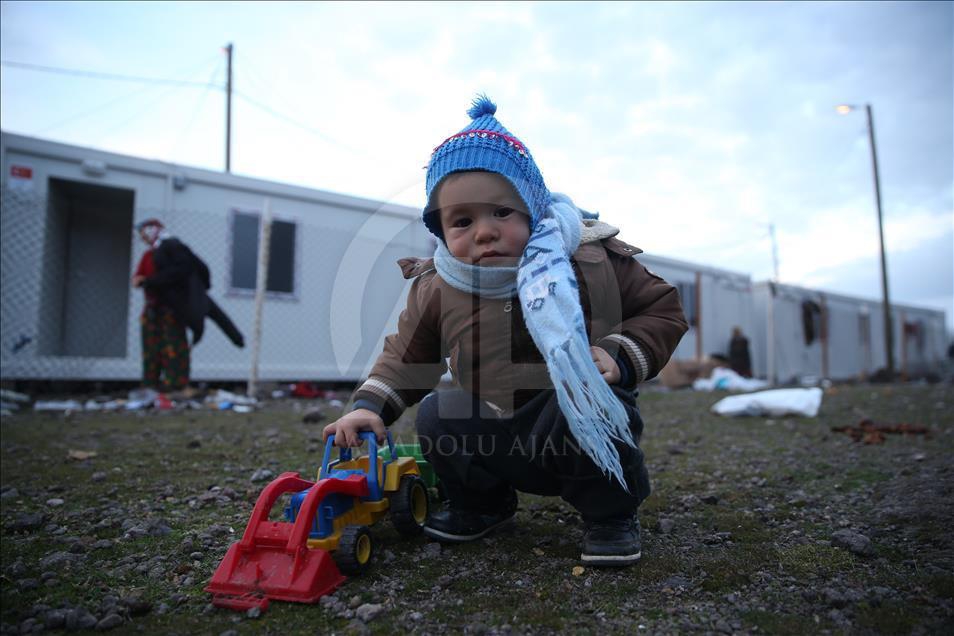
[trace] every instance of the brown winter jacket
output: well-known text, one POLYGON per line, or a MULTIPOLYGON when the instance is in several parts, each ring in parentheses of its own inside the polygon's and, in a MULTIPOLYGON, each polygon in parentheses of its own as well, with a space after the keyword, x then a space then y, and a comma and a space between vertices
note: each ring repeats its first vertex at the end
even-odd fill
MULTIPOLYGON (((432 259, 409 258, 398 261, 406 279, 414 279, 408 296, 406 309, 400 315, 397 333, 386 337, 384 348, 366 382, 356 391, 355 400, 365 406, 373 405, 389 425, 408 407, 419 401, 436 386, 449 366, 455 382, 490 404, 502 416, 518 408, 541 390, 552 387, 545 364, 524 323, 519 300, 489 300, 452 288, 438 275, 432 259)), ((595 240, 584 242, 572 256, 589 342, 606 350, 613 356, 622 356, 634 372, 630 386, 653 377, 663 368, 688 327, 675 288, 641 265, 633 256, 642 251, 613 237, 619 230, 599 222, 595 240)))

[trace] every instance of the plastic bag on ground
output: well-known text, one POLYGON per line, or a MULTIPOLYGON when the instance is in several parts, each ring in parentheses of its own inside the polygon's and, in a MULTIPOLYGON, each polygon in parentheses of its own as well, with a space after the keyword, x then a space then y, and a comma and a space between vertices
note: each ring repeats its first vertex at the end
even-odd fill
POLYGON ((746 378, 740 375, 731 369, 723 367, 712 369, 711 377, 707 378, 698 378, 692 384, 693 390, 698 391, 729 390, 727 391, 755 391, 767 388, 770 384, 766 381, 750 378, 746 378))
POLYGON ((257 398, 240 395, 222 389, 210 393, 206 398, 206 402, 214 404, 220 410, 227 410, 231 408, 235 405, 252 406, 256 406, 258 402, 257 398), (225 404, 229 406, 222 406, 225 404))
POLYGON ((11 402, 28 403, 31 399, 29 395, 8 390, 2 389, 0 392, 0 398, 5 402, 11 402))
POLYGON ((731 416, 760 416, 779 417, 787 415, 801 415, 807 417, 815 417, 820 407, 823 393, 822 389, 816 387, 805 389, 779 389, 726 397, 714 404, 711 409, 715 414, 731 416))
POLYGON ((152 388, 140 388, 129 391, 127 398, 129 402, 136 402, 151 403, 160 394, 152 388))
POLYGON ((34 411, 81 411, 83 408, 83 404, 75 400, 68 400, 66 401, 37 401, 34 405, 34 411))

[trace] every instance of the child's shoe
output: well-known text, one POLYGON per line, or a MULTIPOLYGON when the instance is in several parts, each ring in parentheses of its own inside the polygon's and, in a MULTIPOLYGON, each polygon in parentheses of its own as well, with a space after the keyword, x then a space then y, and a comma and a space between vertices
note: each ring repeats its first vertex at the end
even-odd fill
POLYGON ((596 521, 586 521, 581 559, 585 563, 596 566, 628 566, 640 560, 641 552, 640 525, 635 515, 627 516, 596 521))
POLYGON ((497 529, 512 523, 517 507, 517 500, 515 495, 511 495, 500 508, 494 511, 480 511, 451 507, 446 510, 430 514, 424 526, 423 531, 426 535, 441 542, 450 543, 462 543, 472 541, 484 537, 497 529))

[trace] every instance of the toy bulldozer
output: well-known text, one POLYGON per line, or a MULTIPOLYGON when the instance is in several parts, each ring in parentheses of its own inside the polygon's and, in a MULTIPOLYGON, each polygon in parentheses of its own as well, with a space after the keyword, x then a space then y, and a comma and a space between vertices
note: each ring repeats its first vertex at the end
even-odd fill
POLYGON ((311 603, 332 592, 346 580, 345 575, 357 575, 367 568, 375 549, 369 527, 389 513, 394 526, 400 534, 411 537, 420 533, 428 514, 428 491, 415 457, 398 457, 389 432, 385 457, 379 457, 375 434, 361 431, 360 436, 369 446, 367 455, 352 459, 351 448, 340 449, 339 460, 331 461, 334 436, 327 440, 317 482, 304 481, 297 473, 284 473, 269 484, 260 494, 241 540, 231 545, 205 590, 213 595, 212 603, 217 606, 242 611, 257 607, 264 611, 271 600, 311 603), (294 493, 289 506, 284 509, 286 521, 269 521, 268 516, 279 497, 288 492, 294 493))

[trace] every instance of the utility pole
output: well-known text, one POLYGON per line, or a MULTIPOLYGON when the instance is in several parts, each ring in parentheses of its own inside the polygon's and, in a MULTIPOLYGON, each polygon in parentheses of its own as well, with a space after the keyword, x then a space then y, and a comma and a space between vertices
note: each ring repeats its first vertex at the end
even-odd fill
MULTIPOLYGON (((884 235, 879 173, 874 130, 872 109, 870 104, 865 104, 874 180, 879 233, 881 273, 883 304, 884 337, 886 353, 886 370, 889 380, 893 380, 895 372, 893 344, 893 332, 890 301, 889 296, 888 281, 884 235)), ((838 113, 844 115, 860 108, 859 106, 848 104, 840 104, 835 108, 838 113)))
POLYGON ((885 335, 885 343, 887 358, 887 371, 889 379, 893 380, 895 371, 893 345, 893 330, 889 295, 883 223, 879 173, 876 149, 872 110, 870 104, 866 104, 867 120, 872 159, 877 209, 880 246, 881 270, 885 335))
POLYGON ((778 251, 774 223, 769 223, 769 234, 771 241, 774 275, 774 281, 779 282, 779 268, 778 251))
POLYGON ((226 143, 225 172, 230 174, 231 138, 231 112, 232 90, 232 62, 233 46, 230 42, 225 48, 227 56, 226 104, 226 143))
POLYGON ((766 347, 767 369, 767 379, 771 386, 777 383, 776 363, 776 344, 774 314, 774 307, 776 291, 776 286, 779 281, 779 270, 778 251, 774 223, 770 223, 768 228, 771 241, 773 264, 774 278, 768 285, 767 310, 766 347))

